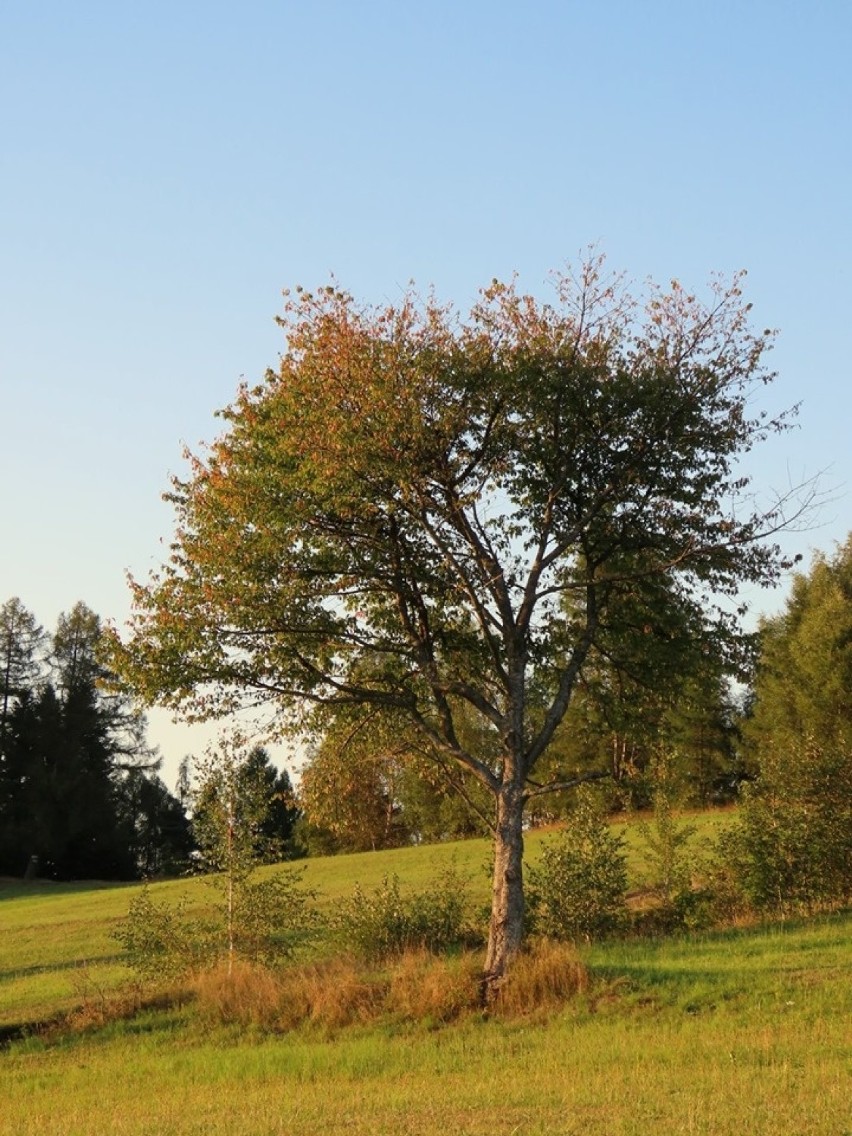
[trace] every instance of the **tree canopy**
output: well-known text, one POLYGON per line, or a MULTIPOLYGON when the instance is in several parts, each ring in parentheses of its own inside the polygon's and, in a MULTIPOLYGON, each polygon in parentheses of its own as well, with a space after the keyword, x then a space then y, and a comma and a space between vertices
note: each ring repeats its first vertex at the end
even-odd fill
POLYGON ((562 722, 581 675, 597 658, 662 676, 695 641, 734 667, 742 658, 737 592, 742 583, 772 584, 785 563, 774 537, 802 502, 782 499, 759 508, 738 459, 787 422, 754 408, 756 390, 773 378, 762 361, 773 334, 751 329, 740 281, 713 283, 707 304, 676 283, 638 297, 591 259, 576 272, 554 276, 555 301, 541 304, 511 283, 492 282, 466 319, 433 298, 407 293, 397 305, 372 309, 335 286, 288 296, 281 324, 287 338, 279 367, 256 386, 243 386, 222 416, 226 429, 171 487, 178 524, 169 561, 148 582, 133 582, 134 614, 127 641, 112 637, 112 665, 141 696, 199 717, 220 716, 249 701, 271 703, 281 726, 303 727, 306 706, 367 707, 404 717, 432 752, 476 777, 494 801, 495 861, 487 975, 497 981, 523 936, 522 825, 527 801, 597 773, 553 768, 544 783, 532 776, 562 722))
POLYGON ((816 554, 808 572, 795 575, 789 598, 781 614, 762 622, 760 633, 761 655, 754 686, 754 705, 746 728, 758 762, 767 751, 792 744, 801 745, 807 737, 816 745, 831 748, 840 743, 852 743, 852 565, 852 533, 833 555, 816 554))

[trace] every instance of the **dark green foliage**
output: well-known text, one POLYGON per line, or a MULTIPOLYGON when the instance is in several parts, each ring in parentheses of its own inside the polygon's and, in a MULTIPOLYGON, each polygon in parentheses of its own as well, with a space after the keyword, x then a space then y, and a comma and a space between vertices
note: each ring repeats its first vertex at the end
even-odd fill
POLYGON ((247 833, 250 846, 246 850, 253 862, 270 863, 298 856, 299 845, 293 832, 300 814, 287 771, 279 772, 272 763, 265 748, 256 745, 229 771, 223 763, 210 765, 209 758, 199 763, 201 786, 194 796, 192 825, 204 866, 212 870, 219 870, 224 828, 228 823, 228 807, 242 833, 247 833))
POLYGON ((131 768, 123 774, 117 784, 117 806, 120 831, 127 844, 138 875, 144 879, 181 874, 188 870, 194 845, 189 819, 181 803, 167 788, 160 778, 153 773, 131 768))
POLYGON ((761 655, 744 732, 754 780, 744 788, 739 821, 722 843, 720 872, 732 895, 761 912, 783 915, 815 910, 845 902, 852 891, 852 535, 832 556, 816 555, 808 573, 797 575, 783 613, 763 623, 760 635, 761 655))
POLYGON ((44 633, 32 614, 23 605, 18 597, 13 597, 0 607, 0 762, 5 754, 5 736, 10 715, 17 701, 34 688, 38 679, 40 663, 40 654, 44 641, 44 633))
POLYGON ((852 749, 838 745, 823 748, 812 742, 804 742, 764 754, 759 777, 745 788, 737 824, 720 840, 719 857, 724 876, 740 891, 748 904, 760 912, 779 916, 807 913, 844 904, 852 897, 852 749))
POLYGON ((98 660, 101 631, 99 618, 81 603, 61 616, 49 644, 17 600, 0 608, 0 637, 4 646, 0 725, 0 872, 18 876, 38 874, 57 879, 129 879, 176 870, 189 853, 187 822, 181 807, 154 773, 156 762, 144 741, 144 721, 132 708, 127 697, 108 692, 101 683, 109 676, 98 660))
POLYGON ((751 712, 744 726, 753 764, 760 768, 765 758, 780 748, 797 747, 808 737, 817 745, 826 748, 852 741, 852 534, 833 556, 816 555, 808 573, 796 576, 784 612, 762 624, 760 636, 761 655, 754 686, 751 712))
POLYGON ((445 950, 463 942, 471 935, 466 920, 466 884, 452 868, 439 875, 430 887, 418 892, 403 895, 397 875, 385 877, 381 885, 371 892, 364 892, 357 884, 351 898, 341 906, 335 921, 337 931, 345 947, 368 959, 383 959, 411 949, 422 949, 434 952, 445 950))
POLYGON ((624 925, 626 914, 627 871, 623 839, 609 829, 599 803, 590 793, 581 793, 564 831, 554 839, 543 843, 539 866, 529 868, 529 919, 536 932, 555 939, 573 941, 598 939, 614 933, 624 925))

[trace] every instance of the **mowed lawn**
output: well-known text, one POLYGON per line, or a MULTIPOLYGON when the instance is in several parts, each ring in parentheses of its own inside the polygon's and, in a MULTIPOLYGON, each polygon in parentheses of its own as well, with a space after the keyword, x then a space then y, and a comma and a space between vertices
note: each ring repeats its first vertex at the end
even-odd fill
MULTIPOLYGON (((652 1134, 852 1134, 852 982, 852 916, 844 914, 781 927, 740 929, 688 939, 604 944, 585 950, 591 989, 548 1018, 487 1019, 475 1014, 448 1026, 387 1021, 335 1031, 301 1030, 280 1036, 204 1024, 187 1007, 153 1011, 77 1034, 38 1034, 12 1042, 0 1056, 0 1133, 246 1134, 400 1133, 405 1134, 652 1134)), ((37 887, 7 886, 0 896, 0 1023, 6 1026, 48 1018, 82 1000, 96 1002, 127 978, 110 931, 126 911, 133 888, 45 884, 37 887)), ((422 885, 449 863, 470 878, 474 899, 487 897, 486 841, 310 861, 306 878, 332 903, 359 882, 367 889, 394 872, 405 884, 422 885)), ((207 903, 209 889, 200 880, 155 885, 157 896, 207 903)), ((637 884, 642 881, 641 848, 632 834, 631 871, 637 884)), ((543 836, 530 834, 528 845, 533 858, 543 836)))

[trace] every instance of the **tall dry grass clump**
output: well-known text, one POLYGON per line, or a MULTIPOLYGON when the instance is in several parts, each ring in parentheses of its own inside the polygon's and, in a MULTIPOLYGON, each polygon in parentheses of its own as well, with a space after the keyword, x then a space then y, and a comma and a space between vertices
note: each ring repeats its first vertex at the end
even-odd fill
MULTIPOLYGON (((273 971, 260 964, 237 959, 230 968, 224 963, 203 972, 195 980, 196 1001, 202 1016, 216 1023, 281 1031, 296 1030, 306 1025, 335 1029, 387 1019, 400 1021, 445 1024, 482 1009, 482 959, 474 952, 439 955, 413 948, 378 970, 367 966, 364 961, 342 955, 273 971)), ((504 1018, 556 1011, 588 988, 588 975, 574 948, 564 942, 538 940, 516 958, 491 1007, 493 1013, 504 1018)))
POLYGON ((414 950, 403 953, 391 969, 386 1005, 391 1015, 410 1021, 448 1022, 480 1007, 482 974, 481 958, 469 952, 453 955, 436 956, 425 950, 414 950))
POLYGON ((336 956, 323 960, 287 968, 280 975, 281 994, 277 1022, 280 1028, 293 1029, 307 1023, 330 1028, 336 1028, 369 1021, 380 1015, 388 983, 375 975, 369 975, 355 961, 345 956, 336 956))
POLYGON ((279 1016, 282 997, 282 985, 279 977, 263 965, 237 958, 229 966, 225 961, 200 973, 194 981, 198 1007, 202 1015, 219 1023, 269 1028, 275 1025, 279 1016))
POLYGON ((505 1017, 518 1016, 559 1009, 589 987, 589 975, 574 947, 568 943, 546 939, 533 940, 527 950, 517 956, 498 990, 492 1009, 495 1014, 505 1017))

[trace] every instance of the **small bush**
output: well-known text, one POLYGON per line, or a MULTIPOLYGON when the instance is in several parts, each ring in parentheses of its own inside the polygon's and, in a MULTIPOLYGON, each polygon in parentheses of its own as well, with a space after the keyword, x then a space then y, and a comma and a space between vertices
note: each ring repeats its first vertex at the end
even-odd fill
POLYGON ((151 897, 149 889, 146 885, 133 899, 126 917, 113 933, 114 937, 124 949, 127 964, 145 981, 160 980, 172 980, 197 971, 210 964, 216 955, 209 926, 197 920, 190 920, 186 914, 186 901, 182 899, 177 906, 156 903, 151 897))
POLYGON ((342 906, 336 921, 336 928, 347 948, 367 960, 382 960, 417 948, 435 953, 460 944, 466 938, 466 884, 452 867, 440 875, 431 887, 414 895, 402 896, 398 876, 385 877, 380 885, 370 893, 365 893, 357 884, 351 899, 342 906))
POLYGON ((498 990, 492 1006, 493 1012, 501 1016, 511 1017, 558 1008, 587 989, 589 984, 588 975, 573 946, 563 942, 544 939, 532 941, 526 950, 517 955, 498 990))
POLYGON ((236 952, 244 958, 270 966, 291 959, 299 949, 314 940, 319 927, 318 914, 314 906, 316 892, 303 886, 302 877, 304 869, 289 868, 278 871, 261 881, 244 883, 237 893, 234 919, 236 952))
POLYGON ((782 916, 810 913, 844 904, 852 897, 852 750, 839 746, 823 749, 810 742, 775 752, 764 757, 758 779, 744 789, 738 822, 720 838, 718 849, 721 873, 757 912, 782 916))
POLYGON ((536 932, 550 938, 571 941, 596 939, 614 933, 624 925, 626 913, 627 873, 623 839, 611 831, 594 798, 588 793, 579 794, 578 802, 567 827, 557 839, 543 844, 539 867, 531 867, 528 894, 529 923, 536 932))
POLYGON ((650 769, 652 820, 639 822, 638 829, 644 843, 643 858, 646 868, 646 881, 651 905, 634 914, 633 929, 643 933, 662 934, 705 928, 714 922, 712 898, 706 888, 696 889, 695 880, 707 874, 707 868, 700 857, 690 849, 689 843, 696 831, 696 826, 679 821, 675 811, 683 796, 677 777, 677 756, 661 750, 655 757, 650 769))

